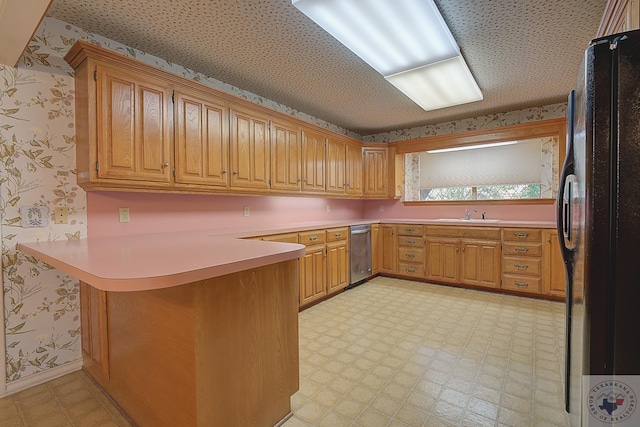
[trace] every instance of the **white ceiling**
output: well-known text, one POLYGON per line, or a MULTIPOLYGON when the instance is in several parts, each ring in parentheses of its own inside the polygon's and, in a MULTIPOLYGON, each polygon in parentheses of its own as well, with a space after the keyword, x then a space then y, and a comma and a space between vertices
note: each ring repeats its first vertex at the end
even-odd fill
POLYGON ((563 102, 575 81, 583 54, 590 39, 594 38, 607 0, 457 0, 435 0, 459 45, 468 65, 484 95, 484 100, 460 106, 425 112, 392 86, 385 79, 291 5, 289 0, 54 0, 47 15, 183 66, 363 135, 395 130, 530 107, 563 102))

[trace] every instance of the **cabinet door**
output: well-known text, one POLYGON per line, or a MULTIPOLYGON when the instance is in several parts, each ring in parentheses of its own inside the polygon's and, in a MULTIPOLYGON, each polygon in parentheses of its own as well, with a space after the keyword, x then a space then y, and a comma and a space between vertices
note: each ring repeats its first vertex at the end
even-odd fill
POLYGON ((372 274, 377 274, 380 272, 380 268, 383 248, 380 241, 380 225, 376 224, 372 224, 371 229, 372 256, 372 274))
POLYGON ((485 287, 498 288, 500 284, 501 271, 500 267, 501 251, 499 242, 467 241, 461 241, 461 280, 463 284, 485 287))
POLYGON ((302 306, 312 302, 326 295, 326 249, 325 245, 319 245, 317 246, 310 246, 306 248, 306 253, 300 260, 300 305, 302 306))
POLYGON ((270 183, 272 189, 292 191, 299 191, 301 187, 301 148, 300 133, 298 127, 294 125, 281 122, 271 122, 271 179, 270 183))
POLYGON ((426 276, 428 279, 445 282, 459 283, 459 241, 452 239, 435 239, 433 240, 427 239, 426 246, 427 250, 426 259, 426 276))
POLYGON ((171 179, 170 169, 170 135, 171 125, 169 115, 169 104, 170 94, 168 83, 153 77, 100 65, 96 67, 97 89, 96 99, 97 103, 98 163, 98 178, 106 178, 170 183, 171 179))
POLYGON ((238 109, 234 107, 231 111, 230 146, 231 172, 230 183, 232 187, 238 187, 254 189, 269 189, 269 136, 268 127, 269 121, 267 117, 251 111, 238 109))
POLYGON ((175 179, 177 183, 223 186, 228 185, 228 148, 229 144, 228 127, 228 108, 223 102, 216 102, 211 97, 183 89, 178 89, 174 92, 175 126, 175 179))
POLYGON ((329 294, 339 291, 349 284, 349 255, 347 247, 347 240, 327 243, 327 290, 329 294))
POLYGON ((357 196, 363 195, 363 165, 362 150, 359 144, 347 142, 346 147, 346 177, 345 190, 347 194, 357 196))
POLYGON ((398 252, 397 248, 396 227, 393 225, 381 225, 379 233, 380 251, 379 267, 381 272, 392 273, 396 273, 397 271, 398 260, 397 253, 398 252))
POLYGON ((324 134, 303 130, 302 133, 302 190, 309 192, 325 192, 325 169, 326 147, 326 137, 324 134))
POLYGON ((326 191, 328 192, 341 194, 345 193, 346 169, 346 145, 344 141, 330 137, 327 142, 327 160, 326 158, 327 174, 326 191))
POLYGON ((556 230, 543 230, 543 265, 542 269, 543 287, 543 292, 548 295, 559 297, 565 297, 566 291, 566 274, 564 264, 560 250, 558 236, 556 230))
POLYGON ((82 332, 81 341, 83 357, 83 367, 89 371, 92 375, 108 380, 109 378, 109 362, 108 341, 107 318, 107 296, 105 291, 101 291, 83 282, 80 282, 80 300, 81 328, 82 332))
POLYGON ((364 184, 364 196, 375 196, 388 197, 388 190, 387 185, 388 179, 387 148, 363 148, 364 184))

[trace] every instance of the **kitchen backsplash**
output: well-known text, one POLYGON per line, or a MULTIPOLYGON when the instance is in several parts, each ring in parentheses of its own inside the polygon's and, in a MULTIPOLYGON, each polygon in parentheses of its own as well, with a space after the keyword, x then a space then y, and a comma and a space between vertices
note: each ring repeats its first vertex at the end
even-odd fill
MULTIPOLYGON (((62 58, 77 39, 84 39, 260 104, 339 132, 340 128, 210 78, 51 18, 44 18, 17 67, 0 66, 0 171, 2 214, 2 249, 7 382, 11 382, 81 358, 78 289, 77 280, 33 258, 16 251, 16 243, 23 242, 86 238, 89 226, 98 235, 165 230, 163 224, 180 229, 214 225, 218 227, 281 221, 298 222, 362 217, 379 204, 375 201, 333 201, 324 199, 263 197, 257 198, 193 195, 135 195, 131 193, 91 194, 87 205, 87 194, 77 186, 75 172, 74 82, 71 69, 62 58), (26 206, 48 207, 51 224, 41 228, 22 228, 18 209, 26 206), (119 224, 110 208, 130 202, 132 222, 125 226, 119 224), (54 207, 66 207, 69 212, 69 224, 52 225, 54 207), (237 211, 246 203, 252 208, 251 217, 243 218, 237 211), (177 197, 184 203, 184 209, 175 209, 177 197), (326 212, 325 204, 332 204, 332 213, 326 212)), ((564 105, 556 105, 395 132, 371 137, 366 140, 387 141, 430 134, 559 117, 564 114, 564 105)), ((397 215, 413 215, 408 211, 397 210, 397 215)), ((397 201, 383 201, 391 206, 397 201)))

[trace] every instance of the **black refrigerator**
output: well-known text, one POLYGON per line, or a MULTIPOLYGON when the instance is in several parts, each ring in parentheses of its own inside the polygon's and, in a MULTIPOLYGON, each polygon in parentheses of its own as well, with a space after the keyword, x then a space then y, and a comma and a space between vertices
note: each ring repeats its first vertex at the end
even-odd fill
POLYGON ((640 410, 636 411, 637 399, 640 395, 640 229, 640 30, 593 40, 586 51, 575 89, 569 96, 567 128, 567 152, 558 190, 557 213, 559 239, 567 273, 567 330, 565 385, 565 402, 572 426, 640 426, 640 410))

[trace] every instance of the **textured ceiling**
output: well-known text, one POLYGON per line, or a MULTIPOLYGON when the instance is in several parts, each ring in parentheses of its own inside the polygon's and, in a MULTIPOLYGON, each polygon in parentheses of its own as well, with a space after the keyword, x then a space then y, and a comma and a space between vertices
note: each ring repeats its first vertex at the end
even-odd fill
POLYGON ((483 93, 484 100, 464 105, 426 112, 389 84, 385 79, 291 5, 289 0, 54 0, 47 15, 178 64, 363 135, 566 101, 566 94, 574 84, 584 50, 595 35, 607 0, 508 0, 435 0, 483 93))

